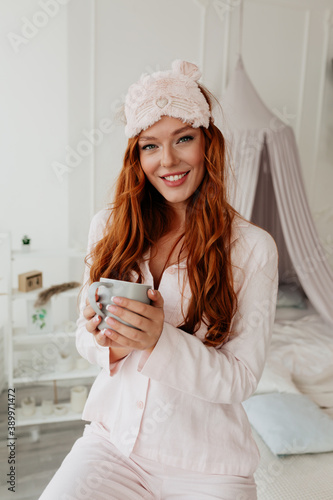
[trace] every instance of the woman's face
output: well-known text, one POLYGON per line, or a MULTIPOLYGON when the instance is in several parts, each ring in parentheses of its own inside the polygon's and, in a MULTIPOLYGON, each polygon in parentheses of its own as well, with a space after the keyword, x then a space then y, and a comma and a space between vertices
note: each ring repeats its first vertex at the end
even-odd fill
POLYGON ((200 128, 194 128, 176 118, 164 116, 155 124, 140 133, 138 145, 141 165, 147 178, 165 199, 168 203, 176 208, 185 208, 188 200, 198 188, 203 179, 205 173, 204 160, 204 137, 200 128))

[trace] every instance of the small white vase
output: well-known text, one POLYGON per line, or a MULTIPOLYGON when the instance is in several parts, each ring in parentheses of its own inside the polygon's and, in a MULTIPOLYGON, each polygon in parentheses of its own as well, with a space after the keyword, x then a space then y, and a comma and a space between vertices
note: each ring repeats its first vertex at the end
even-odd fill
POLYGON ((41 407, 42 414, 46 416, 49 415, 51 415, 53 412, 53 401, 51 400, 42 400, 41 407))
POLYGON ((76 369, 80 370, 84 370, 88 368, 90 365, 90 364, 86 359, 82 358, 77 358, 76 361, 76 369))
POLYGON ((60 355, 57 362, 56 367, 56 369, 62 372, 67 372, 73 369, 73 356, 69 354, 70 355, 60 355))
POLYGON ((59 404, 54 406, 54 411, 55 415, 60 416, 65 415, 67 412, 67 407, 63 405, 59 404))
POLYGON ((71 389, 71 408, 73 412, 79 413, 83 411, 87 398, 87 388, 84 386, 76 386, 71 389))

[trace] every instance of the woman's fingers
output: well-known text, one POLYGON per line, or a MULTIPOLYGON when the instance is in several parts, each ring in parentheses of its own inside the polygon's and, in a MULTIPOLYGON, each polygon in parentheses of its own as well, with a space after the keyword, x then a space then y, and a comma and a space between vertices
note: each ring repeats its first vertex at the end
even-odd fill
POLYGON ((84 319, 90 320, 92 317, 96 315, 96 313, 92 307, 88 305, 88 306, 85 307, 83 311, 83 316, 86 318, 84 319))
POLYGON ((86 323, 86 327, 87 331, 93 335, 97 343, 102 346, 109 347, 122 347, 119 345, 114 341, 113 342, 109 336, 111 332, 111 330, 107 330, 103 329, 102 331, 98 329, 98 325, 99 325, 101 321, 101 317, 97 315, 95 315, 91 320, 86 323))
MULTIPOLYGON (((145 317, 131 311, 118 306, 111 305, 106 308, 112 314, 118 318, 108 317, 104 320, 112 327, 118 324, 117 318, 121 319, 123 321, 124 321, 135 328, 140 330, 144 330, 147 328, 149 320, 145 317)), ((130 329, 133 330, 133 328, 130 329)))
MULTIPOLYGON (((112 330, 108 329, 104 329, 101 331, 97 330, 95 334, 94 335, 96 342, 100 345, 104 347, 119 348, 125 349, 126 345, 116 342, 114 338, 112 338, 112 334, 113 334, 112 330)), ((129 351, 133 350, 132 346, 129 351)))
MULTIPOLYGON (((148 349, 152 350, 156 344, 162 332, 164 321, 163 299, 160 293, 155 290, 148 290, 148 296, 151 301, 151 305, 145 304, 138 301, 121 297, 113 297, 112 300, 116 305, 111 304, 106 308, 118 318, 132 326, 126 325, 114 318, 110 317, 104 318, 110 328, 99 331, 98 326, 102 320, 101 315, 97 315, 87 299, 83 314, 87 321, 86 326, 87 331, 94 335, 95 340, 100 346, 111 347, 120 347, 124 348, 144 350, 148 349)), ((96 293, 96 302, 98 303, 99 296, 96 293)), ((98 304, 101 309, 102 304, 98 304)))
POLYGON ((109 328, 105 333, 108 337, 115 341, 119 341, 123 345, 128 346, 133 345, 141 341, 146 331, 134 328, 131 326, 127 326, 113 318, 110 317, 105 320, 109 327, 109 328))
MULTIPOLYGON (((105 347, 123 347, 114 341, 109 338, 107 334, 105 334, 105 330, 102 331, 98 329, 98 325, 101 323, 102 319, 100 315, 97 315, 95 311, 91 306, 88 297, 86 300, 86 306, 83 311, 83 315, 87 320, 86 327, 87 331, 93 335, 96 341, 100 346, 105 347)), ((96 302, 101 310, 103 305, 98 303, 99 296, 96 291, 95 298, 96 302)), ((110 335, 111 330, 106 330, 110 335)))
POLYGON ((110 327, 111 331, 107 331, 106 335, 111 339, 123 346, 142 350, 151 348, 157 343, 162 331, 164 322, 163 299, 161 295, 158 291, 150 291, 150 297, 154 304, 149 305, 133 300, 124 298, 115 297, 111 300, 119 305, 111 305, 107 307, 110 312, 122 320, 133 326, 125 325, 117 319, 110 317, 104 319, 110 327))
POLYGON ((105 329, 101 331, 99 330, 94 334, 96 342, 100 345, 104 347, 119 347, 119 345, 110 338, 107 332, 111 332, 112 331, 108 330, 105 329))
MULTIPOLYGON (((135 300, 122 297, 112 297, 112 301, 117 305, 115 306, 111 305, 107 307, 109 311, 128 322, 128 323, 133 324, 130 320, 131 318, 133 321, 133 316, 126 313, 135 313, 140 316, 148 318, 152 320, 159 318, 163 309, 164 301, 160 293, 156 290, 148 290, 149 297, 153 302, 152 306, 135 300), (112 308, 118 306, 122 309, 122 315, 117 314, 113 312, 112 308)), ((118 314, 120 311, 119 307, 117 308, 118 314)), ((137 323, 134 326, 138 327, 137 323)))
POLYGON ((91 333, 93 333, 95 334, 99 332, 98 327, 102 319, 101 316, 99 316, 94 313, 94 315, 91 319, 87 321, 86 325, 86 329, 91 333))
MULTIPOLYGON (((84 314, 85 319, 90 320, 96 313, 94 309, 93 309, 89 303, 88 303, 84 309, 83 312, 83 316, 84 314)), ((102 310, 102 304, 98 303, 97 304, 100 310, 101 308, 102 310)))
POLYGON ((148 291, 148 296, 153 303, 152 305, 157 308, 163 308, 164 304, 164 301, 162 296, 160 292, 156 290, 151 289, 149 290, 148 291))

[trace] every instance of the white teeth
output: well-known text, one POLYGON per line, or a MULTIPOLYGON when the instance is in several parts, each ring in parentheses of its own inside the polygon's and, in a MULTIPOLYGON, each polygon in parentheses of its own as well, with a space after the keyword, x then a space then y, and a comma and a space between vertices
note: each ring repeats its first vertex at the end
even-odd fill
POLYGON ((186 173, 179 175, 174 175, 166 176, 163 178, 169 181, 175 181, 179 180, 184 177, 184 176, 188 174, 186 173))

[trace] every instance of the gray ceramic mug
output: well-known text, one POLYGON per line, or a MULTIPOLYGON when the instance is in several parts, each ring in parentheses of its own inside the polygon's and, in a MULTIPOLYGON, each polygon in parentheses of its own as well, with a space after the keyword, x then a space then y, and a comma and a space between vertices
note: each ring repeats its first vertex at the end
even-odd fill
POLYGON ((116 305, 111 301, 111 297, 124 297, 142 302, 149 305, 151 302, 147 294, 148 290, 153 288, 152 286, 143 284, 117 280, 115 279, 101 278, 99 282, 95 282, 91 284, 88 290, 88 296, 90 304, 96 313, 102 317, 102 321, 97 328, 101 330, 105 328, 112 328, 103 319, 108 316, 112 317, 124 324, 131 326, 133 326, 124 321, 113 314, 106 310, 106 306, 112 304, 116 305), (97 301, 102 305, 102 309, 99 308, 95 298, 95 294, 97 289, 98 289, 99 300, 97 301))

